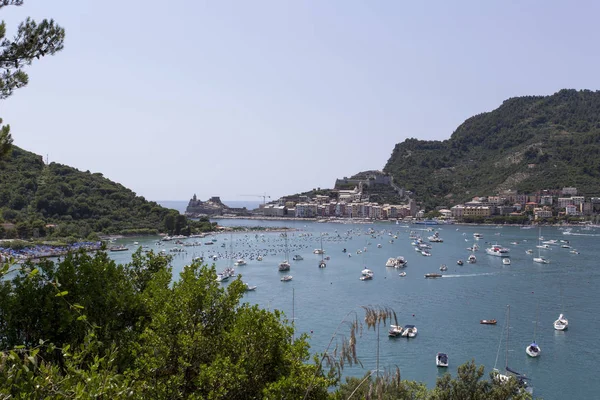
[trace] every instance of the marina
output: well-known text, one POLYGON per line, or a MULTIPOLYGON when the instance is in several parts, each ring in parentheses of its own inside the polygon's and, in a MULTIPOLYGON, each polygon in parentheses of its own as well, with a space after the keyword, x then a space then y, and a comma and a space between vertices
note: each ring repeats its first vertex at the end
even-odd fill
MULTIPOLYGON (((594 398, 598 388, 591 375, 594 370, 594 357, 574 357, 583 348, 594 348, 600 312, 600 296, 596 290, 600 276, 595 261, 600 255, 600 231, 565 230, 554 227, 544 227, 544 237, 548 240, 567 240, 580 254, 571 253, 569 249, 555 246, 551 264, 536 263, 526 249, 534 248, 538 241, 538 230, 515 227, 440 225, 433 227, 445 241, 431 243, 430 257, 423 257, 413 249, 411 234, 425 238, 433 234, 428 226, 400 227, 392 223, 358 224, 321 223, 302 221, 269 221, 268 225, 274 228, 288 227, 295 230, 287 233, 287 243, 281 232, 263 233, 249 232, 215 235, 218 243, 234 240, 234 253, 228 254, 227 247, 178 245, 187 251, 171 253, 176 274, 194 257, 203 257, 221 271, 241 257, 248 263, 234 272, 245 282, 250 282, 258 288, 246 293, 242 301, 284 311, 288 318, 292 313, 292 291, 295 292, 295 325, 298 333, 310 333, 311 352, 324 352, 337 325, 354 309, 362 321, 360 305, 380 305, 395 309, 399 327, 418 326, 419 335, 409 340, 387 340, 385 333, 390 323, 381 326, 379 363, 382 368, 400 367, 403 378, 422 381, 432 388, 437 377, 446 370, 454 375, 461 364, 474 359, 477 365, 485 365, 486 375, 494 368, 498 343, 505 321, 506 305, 511 304, 510 333, 510 366, 528 377, 535 396, 552 399, 554 394, 566 391, 578 398, 594 398), (503 257, 486 254, 485 249, 497 243, 510 249, 512 264, 503 264, 503 257), (530 342, 537 322, 536 342, 543 350, 543 356, 532 358, 523 351, 530 342), (279 273, 278 266, 285 258, 287 253, 300 255, 305 261, 293 263, 289 272, 279 273), (441 351, 453 360, 449 367, 438 370, 431 360, 441 351), (404 258, 406 275, 401 278, 396 268, 385 267, 388 260, 404 258), (325 248, 329 259, 326 268, 316 268, 323 255, 314 253, 315 248, 325 248), (559 330, 554 326, 560 313, 569 321, 569 329, 559 330), (439 270, 443 263, 447 268, 438 279, 423 279, 424 274, 439 270), (479 249, 474 251, 465 248, 473 242, 473 232, 479 233, 479 249), (358 280, 365 268, 373 272, 369 283, 358 280), (457 259, 467 259, 469 255, 477 255, 477 263, 456 264, 457 259), (283 284, 279 281, 288 273, 293 279, 283 284), (539 316, 534 312, 539 303, 539 316), (388 239, 397 236, 392 244, 388 239)), ((376 366, 376 332, 365 329, 357 344, 358 355, 364 366, 345 367, 344 375, 361 376, 376 366)), ((156 238, 124 238, 114 244, 128 247, 129 251, 109 253, 112 258, 123 263, 130 259, 134 241, 154 251, 174 247, 174 243, 157 244, 156 238)), ((265 220, 220 220, 220 224, 234 226, 266 226, 265 220)), ((221 283, 225 288, 235 277, 221 283)), ((182 243, 196 241, 191 237, 182 243)))

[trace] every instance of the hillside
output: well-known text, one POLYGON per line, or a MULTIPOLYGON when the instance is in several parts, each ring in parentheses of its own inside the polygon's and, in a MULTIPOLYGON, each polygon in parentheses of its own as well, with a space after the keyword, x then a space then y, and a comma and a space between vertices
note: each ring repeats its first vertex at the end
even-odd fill
POLYGON ((40 156, 26 151, 15 146, 9 156, 0 162, 0 221, 3 225, 0 229, 0 237, 30 237, 51 235, 61 237, 87 237, 92 233, 108 234, 127 233, 148 233, 162 231, 181 231, 188 221, 176 211, 168 209, 137 195, 132 191, 121 185, 105 178, 99 173, 83 172, 71 167, 56 163, 45 164, 40 156))
POLYGON ((428 208, 441 205, 449 206, 477 195, 490 195, 509 189, 521 192, 533 192, 543 189, 557 189, 566 186, 575 186, 582 195, 596 195, 600 193, 600 92, 568 90, 562 90, 550 96, 529 96, 508 99, 496 110, 471 117, 458 127, 447 141, 424 141, 410 138, 396 145, 383 171, 394 176, 396 184, 414 192, 418 201, 428 208))

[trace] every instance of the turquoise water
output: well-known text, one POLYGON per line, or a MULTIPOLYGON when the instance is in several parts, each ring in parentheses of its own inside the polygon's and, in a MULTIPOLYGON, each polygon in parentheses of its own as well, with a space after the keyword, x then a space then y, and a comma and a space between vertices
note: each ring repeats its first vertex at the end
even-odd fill
MULTIPOLYGON (((537 255, 538 230, 514 227, 442 226, 438 231, 444 243, 432 243, 431 257, 423 257, 412 248, 409 232, 426 227, 413 225, 409 228, 389 223, 365 224, 344 224, 285 221, 220 220, 221 225, 289 226, 298 230, 288 235, 289 258, 299 253, 305 260, 291 261, 292 282, 281 282, 277 265, 284 257, 285 241, 279 233, 248 233, 215 235, 216 241, 212 246, 203 244, 209 239, 185 239, 191 242, 201 241, 202 246, 186 247, 187 253, 174 253, 173 269, 180 271, 193 257, 217 254, 216 266, 219 271, 232 263, 226 259, 231 246, 235 257, 244 256, 249 265, 235 268, 246 283, 259 286, 255 292, 248 292, 243 299, 269 309, 282 309, 290 319, 293 307, 297 331, 309 333, 312 351, 323 352, 336 328, 349 312, 364 318, 360 305, 377 305, 391 307, 397 312, 399 324, 415 324, 419 330, 418 337, 408 340, 404 338, 388 339, 386 326, 380 326, 380 369, 399 367, 403 378, 423 381, 431 388, 442 371, 435 367, 436 352, 447 352, 450 362, 448 371, 454 374, 459 365, 472 359, 486 368, 486 374, 495 366, 501 337, 502 342, 497 363, 498 368, 504 369, 506 305, 511 305, 509 353, 509 366, 530 377, 535 395, 547 399, 568 397, 582 399, 598 398, 600 384, 595 379, 598 332, 600 328, 600 296, 598 292, 600 247, 600 231, 572 231, 578 235, 565 235, 557 228, 544 228, 541 233, 545 239, 568 240, 581 254, 574 254, 558 245, 540 252, 552 262, 546 265, 533 263, 532 258, 537 255), (498 243, 510 249, 512 265, 503 265, 500 257, 486 255, 485 249, 489 243, 498 243), (536 339, 543 353, 537 358, 529 358, 524 351, 533 338, 538 303, 539 313, 536 339), (404 256, 407 260, 406 277, 399 277, 400 270, 384 267, 388 257, 404 256), (330 258, 325 269, 318 269, 319 256, 312 251, 320 247, 319 232, 324 232, 323 247, 330 258), (554 331, 552 324, 562 310, 570 321, 569 329, 564 332, 554 331), (458 266, 455 260, 465 260, 470 253, 466 248, 478 242, 477 263, 458 266), (441 279, 424 279, 424 273, 438 272, 442 263, 449 267, 441 279), (374 271, 374 280, 359 281, 360 272, 365 266, 374 271), (479 319, 497 319, 499 324, 492 326, 479 324, 479 319), (263 261, 249 259, 259 253, 265 254, 263 261), (484 237, 475 243, 473 232, 481 233, 484 237), (375 238, 365 232, 370 228, 376 231, 375 238), (357 255, 357 250, 366 248, 367 252, 357 255), (399 236, 392 244, 390 234, 399 236), (532 249, 534 254, 527 254, 526 249, 532 249)), ((360 375, 376 368, 376 333, 365 329, 356 346, 363 367, 346 367, 345 374, 360 375)), ((128 239, 116 242, 126 244, 132 250, 134 240, 153 249, 176 247, 173 241, 157 247, 155 239, 128 239)), ((131 251, 111 254, 118 262, 128 262, 131 251)), ((424 240, 432 233, 419 230, 424 240)), ((343 324, 338 333, 347 334, 347 328, 343 324)))

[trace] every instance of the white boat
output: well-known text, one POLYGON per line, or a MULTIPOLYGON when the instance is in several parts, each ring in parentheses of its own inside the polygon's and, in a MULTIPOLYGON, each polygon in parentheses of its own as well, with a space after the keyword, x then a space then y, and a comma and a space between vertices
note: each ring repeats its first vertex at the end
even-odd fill
POLYGON ((262 256, 258 256, 257 259, 257 261, 262 261, 263 259, 263 257, 262 256))
MULTIPOLYGON (((508 365, 509 343, 510 334, 509 336, 510 328, 510 305, 507 306, 506 330, 505 369, 506 373, 501 373, 496 367, 498 360, 501 347, 499 345, 495 364, 492 373, 492 377, 497 383, 502 384, 509 382, 511 375, 516 379, 519 386, 519 391, 525 391, 532 394, 532 390, 528 384, 528 378, 522 374, 512 369, 508 365)), ((501 344, 502 338, 501 336, 500 342, 501 344)))
POLYGON ((539 356, 541 352, 541 348, 539 346, 536 342, 537 323, 539 314, 539 307, 538 305, 536 312, 536 318, 534 332, 533 340, 531 344, 526 347, 526 354, 530 356, 531 357, 537 357, 539 356))
POLYGON ((395 260, 397 260, 393 257, 389 258, 388 259, 386 262, 385 266, 388 267, 395 267, 395 260))
POLYGON ((234 264, 234 266, 242 266, 247 265, 247 264, 244 259, 238 259, 234 264))
POLYGON ((441 270, 439 271, 447 271, 448 268, 447 267, 445 264, 442 264, 439 269, 441 270))
POLYGON ((503 257, 509 257, 509 252, 511 251, 507 248, 502 247, 496 244, 497 245, 493 245, 485 250, 488 255, 503 257))
POLYGON ((404 271, 400 273, 399 274, 400 277, 405 277, 406 276, 406 272, 404 271))
POLYGON ((300 255, 294 255, 292 259, 292 260, 296 261, 303 260, 303 257, 300 255))
POLYGON ((289 260, 289 256, 288 239, 287 233, 283 233, 282 235, 284 236, 285 242, 285 260, 281 262, 278 266, 278 270, 281 271, 289 271, 291 267, 291 266, 288 260, 289 260))
POLYGON ((403 327, 398 325, 390 325, 390 330, 389 328, 388 334, 390 337, 394 337, 401 336, 401 335, 403 331, 403 327))
MULTIPOLYGON (((533 260, 534 262, 544 264, 549 264, 550 262, 549 260, 542 256, 541 257, 540 249, 544 248, 546 248, 542 246, 548 246, 548 248, 551 246, 547 245, 542 245, 538 244, 538 246, 536 246, 538 249, 538 257, 534 257, 533 260)), ((539 231, 540 233, 540 238, 541 238, 541 227, 539 231)), ((539 241, 542 239, 539 239, 537 240, 539 241)))
POLYGON ((448 367, 448 358, 447 354, 443 353, 437 353, 436 358, 436 366, 439 367, 448 367))
POLYGON ((361 274, 360 280, 371 280, 373 277, 373 272, 369 269, 366 268, 361 271, 362 276, 361 274))
POLYGON ((533 254, 533 250, 532 249, 528 249, 527 251, 526 249, 526 254, 533 254))
POLYGON ((579 251, 575 249, 573 249, 569 252, 572 254, 579 254, 579 251))
POLYGON ((280 279, 280 280, 284 282, 291 281, 293 277, 290 275, 286 275, 284 276, 280 279))
POLYGON ((506 265, 510 265, 511 263, 511 259, 509 258, 503 258, 502 261, 503 264, 506 265))
POLYGON ((254 286, 247 285, 249 284, 245 283, 245 291, 255 291, 257 287, 258 286, 252 285, 254 286))
POLYGON ((468 263, 476 263, 476 259, 475 255, 471 254, 471 256, 470 254, 467 260, 468 263))
POLYGON ((568 327, 568 320, 564 317, 565 316, 561 313, 556 321, 554 321, 554 329, 556 330, 563 331, 567 329, 568 327))
POLYGON ((461 267, 464 263, 463 260, 459 260, 461 259, 457 260, 457 265, 461 265, 461 267))
POLYGON ((377 244, 377 248, 382 248, 382 245, 381 244, 377 244))
POLYGON ((412 325, 405 325, 405 326, 401 335, 402 337, 413 338, 417 336, 417 331, 418 333, 416 326, 412 325))
POLYGON ((473 233, 473 238, 474 236, 475 240, 479 240, 484 237, 483 236, 483 235, 479 233, 473 233))
POLYGON ((432 255, 429 251, 425 250, 422 250, 421 253, 423 256, 430 256, 432 255))
MULTIPOLYGON (((321 241, 321 252, 317 254, 321 254, 321 260, 318 265, 319 268, 326 268, 326 264, 324 260, 324 253, 322 239, 323 234, 321 233, 320 237, 321 241)), ((329 259, 329 257, 326 258, 329 259)))

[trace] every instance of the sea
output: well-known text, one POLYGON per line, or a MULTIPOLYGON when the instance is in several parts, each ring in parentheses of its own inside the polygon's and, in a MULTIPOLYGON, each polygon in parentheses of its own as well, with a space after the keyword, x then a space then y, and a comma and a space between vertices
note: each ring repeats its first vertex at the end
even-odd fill
POLYGON ((486 375, 495 368, 503 371, 506 365, 528 377, 534 396, 546 399, 600 399, 600 380, 596 380, 600 333, 600 229, 551 227, 525 229, 513 226, 438 225, 433 227, 389 223, 322 223, 310 221, 265 221, 238 219, 219 219, 222 226, 271 227, 273 232, 252 231, 216 234, 202 239, 190 238, 183 241, 198 244, 190 247, 159 241, 159 237, 124 238, 115 242, 129 247, 129 251, 109 253, 117 262, 126 263, 139 245, 157 251, 164 249, 173 255, 173 266, 176 274, 195 257, 202 257, 221 271, 243 256, 248 265, 233 267, 245 282, 258 288, 244 295, 243 301, 271 310, 280 309, 295 326, 297 334, 308 333, 312 353, 333 352, 333 346, 349 336, 348 323, 353 320, 364 321, 364 306, 393 309, 400 325, 412 324, 418 328, 418 335, 413 339, 388 337, 389 320, 374 329, 364 328, 357 342, 357 353, 362 365, 344 366, 344 376, 363 376, 370 371, 400 369, 402 378, 421 381, 431 388, 442 374, 448 372, 456 376, 458 366, 471 360, 485 367, 486 375), (414 249, 410 236, 420 235, 424 241, 436 231, 443 243, 431 243, 431 256, 423 256, 414 249), (511 265, 502 264, 502 258, 484 252, 494 243, 510 249, 511 265), (409 262, 403 270, 386 267, 387 258, 403 256, 409 262), (552 324, 562 312, 569 321, 568 331, 555 331, 552 324), (438 352, 448 353, 450 366, 446 369, 436 367, 435 358, 438 352), (530 358, 524 350, 534 339, 542 352, 538 358, 530 358), (322 256, 313 252, 320 247, 328 258, 326 268, 317 268, 322 256), (292 269, 284 273, 278 271, 278 264, 287 256, 292 269), (368 281, 359 280, 364 267, 373 270, 374 278, 368 281), (541 238, 556 241, 546 250, 538 249, 541 238), (550 260, 549 265, 532 262, 539 254, 550 260), (497 319, 497 325, 481 325, 480 319, 497 319), (426 279, 425 273, 441 273, 442 278, 426 279), (475 264, 465 262, 471 253, 477 257, 475 264), (285 273, 294 276, 288 283, 280 280, 285 273), (284 227, 294 229, 285 235, 276 229, 284 227), (185 252, 169 252, 174 247, 181 247, 185 252), (292 261, 293 255, 300 255, 304 260, 292 261), (440 272, 442 263, 448 267, 448 271, 440 272), (469 251, 476 243, 479 251, 469 251), (456 264, 458 259, 465 261, 463 266, 456 264), (481 238, 476 240, 473 233, 479 233, 481 238))

